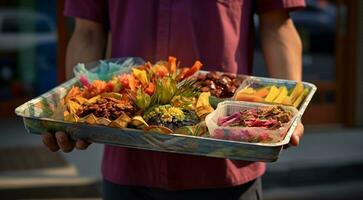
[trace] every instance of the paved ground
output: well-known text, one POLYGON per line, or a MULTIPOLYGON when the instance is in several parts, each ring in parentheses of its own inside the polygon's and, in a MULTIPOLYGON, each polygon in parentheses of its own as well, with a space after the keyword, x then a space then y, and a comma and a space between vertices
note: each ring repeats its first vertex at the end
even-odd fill
MULTIPOLYGON (((307 127, 306 134, 298 148, 290 148, 282 151, 277 162, 268 164, 268 170, 263 179, 265 199, 363 199, 363 170, 363 154, 362 149, 363 129, 346 129, 339 127, 331 126, 327 127, 307 127)), ((0 196, 14 197, 15 193, 19 199, 26 197, 35 199, 47 197, 55 199, 69 197, 79 198, 84 197, 97 197, 100 192, 100 163, 102 155, 102 145, 92 144, 87 151, 76 151, 66 154, 60 153, 70 165, 63 167, 35 170, 0 171, 0 196), (67 193, 74 196, 63 195, 67 193)), ((9 148, 37 146, 41 145, 40 136, 27 134, 18 117, 11 119, 0 119, 0 151, 9 148)))
POLYGON ((268 170, 263 179, 265 199, 363 199, 363 153, 362 151, 363 129, 345 129, 337 127, 330 127, 326 128, 308 128, 299 148, 290 148, 281 152, 280 158, 277 162, 268 164, 268 170))
MULTIPOLYGON (((87 151, 75 151, 69 154, 59 153, 69 165, 61 167, 50 167, 46 169, 18 170, 14 170, 0 171, 0 199, 5 199, 46 198, 46 199, 53 198, 86 197, 98 197, 100 193, 100 169, 99 165, 102 154, 102 145, 93 144, 87 151)), ((0 151, 10 149, 28 147, 43 147, 40 136, 28 134, 23 127, 22 122, 19 118, 13 118, 11 119, 0 119, 0 151)))

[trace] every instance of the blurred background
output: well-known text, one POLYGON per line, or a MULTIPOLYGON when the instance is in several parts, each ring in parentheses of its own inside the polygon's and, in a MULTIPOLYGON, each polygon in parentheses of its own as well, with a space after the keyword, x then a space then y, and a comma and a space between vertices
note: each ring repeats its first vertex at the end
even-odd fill
MULTIPOLYGON (((281 152, 279 160, 273 163, 268 163, 267 173, 263 176, 264 199, 363 199, 363 144, 363 1, 353 0, 308 0, 306 9, 290 13, 302 39, 304 48, 303 63, 304 71, 303 80, 317 84, 318 90, 303 118, 306 130, 305 135, 298 148, 289 148, 281 152)), ((51 153, 43 147, 39 136, 27 134, 20 118, 15 117, 14 110, 17 106, 65 81, 64 57, 66 45, 73 28, 73 21, 62 16, 64 1, 32 0, 0 0, 0 173, 0 199, 100 199, 100 162, 102 155, 102 145, 94 144, 86 151, 77 151, 69 154, 51 153)), ((267 76, 257 38, 254 66, 254 75, 267 76)), ((258 19, 256 15, 255 25, 258 29, 258 19)))

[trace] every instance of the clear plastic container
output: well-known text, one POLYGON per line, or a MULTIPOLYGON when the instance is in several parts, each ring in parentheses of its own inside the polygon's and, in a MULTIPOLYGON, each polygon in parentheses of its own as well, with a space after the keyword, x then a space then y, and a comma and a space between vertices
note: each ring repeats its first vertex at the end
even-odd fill
MULTIPOLYGON (((260 77, 248 76, 242 83, 236 91, 234 97, 233 95, 233 99, 236 99, 237 95, 240 91, 249 87, 253 89, 255 89, 273 85, 277 87, 285 86, 286 87, 288 91, 290 91, 296 86, 297 82, 297 81, 281 79, 268 78, 262 77, 260 77)), ((311 83, 305 82, 300 82, 302 83, 304 87, 308 92, 304 97, 301 102, 297 109, 298 109, 301 116, 302 116, 317 89, 315 85, 311 83)), ((264 101, 260 101, 257 99, 253 100, 243 100, 246 102, 257 102, 266 104, 277 105, 281 105, 283 104, 277 103, 271 103, 264 101)))
POLYGON ((297 116, 298 111, 293 107, 281 106, 286 112, 290 112, 292 116, 289 122, 282 124, 282 127, 275 129, 271 129, 260 127, 240 127, 218 126, 217 122, 220 117, 224 117, 233 114, 233 113, 249 109, 265 107, 271 107, 274 105, 270 105, 259 103, 246 102, 230 101, 225 101, 218 104, 217 109, 211 113, 206 117, 206 123, 211 137, 219 139, 239 141, 247 142, 260 143, 277 143, 282 141, 285 137, 292 123, 297 116))

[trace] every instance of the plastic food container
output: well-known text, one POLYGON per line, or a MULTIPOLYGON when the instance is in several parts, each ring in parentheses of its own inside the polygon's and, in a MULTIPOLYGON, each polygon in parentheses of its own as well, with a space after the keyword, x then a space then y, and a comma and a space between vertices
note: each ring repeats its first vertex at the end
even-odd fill
POLYGON ((259 103, 242 102, 232 101, 225 101, 220 103, 219 102, 217 109, 211 113, 206 117, 206 123, 211 137, 213 138, 229 140, 248 142, 261 143, 277 143, 283 141, 292 123, 298 116, 298 112, 294 107, 281 106, 284 111, 291 113, 291 118, 289 122, 282 124, 281 128, 275 129, 271 129, 260 127, 247 127, 237 126, 239 127, 219 126, 218 123, 218 118, 228 116, 236 112, 242 111, 250 109, 272 107, 272 105, 268 105, 259 103))
MULTIPOLYGON (((296 86, 297 82, 297 81, 281 79, 269 78, 262 77, 248 76, 242 83, 237 90, 234 95, 233 99, 236 99, 236 95, 242 90, 248 87, 255 89, 273 85, 278 86, 276 87, 284 86, 289 90, 290 90, 296 86)), ((311 100, 317 89, 315 85, 311 83, 305 82, 301 82, 304 87, 308 92, 304 97, 301 102, 298 108, 299 114, 302 116, 311 100)), ((261 102, 260 103, 269 104, 273 104, 275 103, 261 102)))

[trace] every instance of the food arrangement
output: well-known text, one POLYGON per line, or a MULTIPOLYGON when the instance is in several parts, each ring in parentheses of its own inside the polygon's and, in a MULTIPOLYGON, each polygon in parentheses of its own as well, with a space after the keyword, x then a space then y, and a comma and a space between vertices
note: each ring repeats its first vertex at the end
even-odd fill
POLYGON ((285 85, 279 86, 275 85, 271 85, 255 87, 247 86, 243 88, 237 92, 234 98, 240 101, 261 102, 268 103, 281 104, 291 106, 298 108, 303 100, 308 95, 309 91, 301 82, 297 82, 295 86, 291 89, 289 91, 285 85))
POLYGON ((291 121, 293 114, 280 106, 259 107, 242 110, 238 110, 230 115, 220 116, 215 123, 219 128, 208 132, 206 127, 202 128, 206 116, 215 110, 209 101, 211 96, 221 101, 234 96, 235 100, 273 103, 298 106, 306 94, 302 83, 297 83, 295 87, 289 92, 286 86, 278 86, 272 85, 257 87, 248 86, 237 91, 244 78, 229 73, 213 72, 201 73, 202 62, 197 61, 189 68, 180 66, 175 57, 169 57, 168 61, 160 61, 154 64, 147 62, 139 66, 135 66, 130 70, 101 80, 93 78, 86 73, 80 74, 79 79, 80 85, 72 87, 64 98, 65 109, 64 114, 64 120, 70 122, 94 124, 118 128, 131 128, 168 134, 177 133, 219 138, 222 139, 252 142, 276 142, 282 140, 286 130, 281 130, 291 121), (280 137, 270 133, 271 132, 281 132, 280 137))
POLYGON ((142 65, 134 67, 131 72, 114 76, 111 80, 107 81, 99 80, 90 81, 88 77, 84 75, 80 76, 81 86, 74 86, 63 99, 66 106, 64 113, 64 120, 70 122, 80 122, 122 128, 126 127, 140 129, 147 131, 155 130, 164 133, 172 133, 179 128, 196 125, 204 119, 206 115, 214 110, 209 103, 210 92, 199 92, 200 88, 200 83, 196 78, 192 77, 203 65, 197 60, 191 68, 180 68, 175 57, 169 57, 168 61, 160 61, 154 64, 148 62, 142 65))
POLYGON ((230 101, 226 101, 219 104, 217 110, 212 113, 208 118, 208 127, 210 134, 213 138, 242 141, 252 142, 275 143, 281 141, 286 134, 289 126, 292 122, 292 120, 297 112, 295 109, 280 106, 255 104, 246 104, 230 101))

